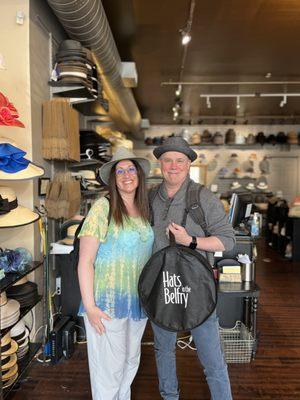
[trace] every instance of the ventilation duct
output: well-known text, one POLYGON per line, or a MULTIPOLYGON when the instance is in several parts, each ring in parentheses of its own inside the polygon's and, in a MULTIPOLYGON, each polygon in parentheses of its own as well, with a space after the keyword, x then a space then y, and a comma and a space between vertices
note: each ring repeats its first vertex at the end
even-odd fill
POLYGON ((120 130, 132 133, 136 138, 140 132, 141 116, 132 93, 130 89, 124 87, 121 74, 122 72, 122 63, 109 26, 101 0, 47 0, 50 6, 66 31, 72 39, 80 41, 82 45, 92 50, 94 54, 97 67, 99 70, 105 92, 108 98, 110 110, 109 114, 120 130))

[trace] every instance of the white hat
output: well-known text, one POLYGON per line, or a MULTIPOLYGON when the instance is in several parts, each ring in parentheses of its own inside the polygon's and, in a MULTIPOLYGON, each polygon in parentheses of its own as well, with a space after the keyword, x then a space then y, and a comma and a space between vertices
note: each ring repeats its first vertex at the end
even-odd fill
POLYGON ((261 190, 265 190, 268 189, 268 185, 264 182, 259 182, 259 185, 258 183, 257 188, 261 190))
POLYGON ((13 189, 9 187, 0 186, 0 228, 8 228, 26 225, 32 223, 36 221, 40 218, 38 214, 25 207, 18 205, 17 197, 13 189))
POLYGON ((241 185, 238 181, 234 181, 233 183, 232 181, 231 188, 232 189, 237 189, 241 187, 241 185))
MULTIPOLYGON (((6 294, 5 292, 2 292, 0 302, 1 300, 0 319, 1 329, 4 329, 12 325, 18 320, 20 313, 20 303, 17 301, 13 299, 7 299, 6 294)), ((4 336, 1 340, 1 345, 3 344, 2 340, 6 337, 4 336)))
POLYGON ((22 163, 18 162, 18 160, 25 160, 24 168, 15 172, 5 172, 6 163, 0 163, 0 180, 23 180, 30 179, 44 175, 45 170, 41 167, 36 165, 31 162, 30 161, 26 167, 26 161, 29 162, 22 156, 26 155, 26 152, 19 148, 16 143, 9 139, 5 137, 0 137, 0 157, 8 162, 11 161, 20 167, 22 163), (17 155, 17 161, 13 157, 17 155), (11 154, 15 152, 16 154, 11 154))
POLYGON ((246 187, 246 189, 250 190, 254 190, 255 188, 255 186, 253 182, 249 182, 246 187))

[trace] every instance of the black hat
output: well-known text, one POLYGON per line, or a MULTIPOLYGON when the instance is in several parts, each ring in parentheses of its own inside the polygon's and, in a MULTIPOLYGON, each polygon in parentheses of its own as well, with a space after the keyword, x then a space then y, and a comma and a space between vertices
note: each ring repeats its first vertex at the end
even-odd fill
POLYGON ((160 145, 154 149, 153 154, 158 160, 163 153, 171 151, 179 152, 184 154, 192 161, 196 160, 197 156, 197 154, 182 137, 169 137, 160 145))

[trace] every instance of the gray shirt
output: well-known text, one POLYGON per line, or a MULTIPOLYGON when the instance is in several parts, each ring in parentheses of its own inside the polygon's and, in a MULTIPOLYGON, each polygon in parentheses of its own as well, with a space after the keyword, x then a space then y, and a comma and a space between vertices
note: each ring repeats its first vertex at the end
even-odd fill
MULTIPOLYGON (((189 175, 185 180, 182 185, 172 199, 168 197, 167 191, 164 182, 160 186, 157 194, 155 197, 152 205, 154 217, 154 240, 153 253, 169 245, 169 239, 166 234, 166 227, 172 222, 181 225, 184 213, 186 192, 190 179, 189 175)), ((227 217, 222 203, 210 190, 204 187, 201 191, 200 201, 204 214, 209 236, 216 236, 223 244, 226 251, 232 249, 235 243, 235 239, 232 226, 227 221, 227 217)), ((206 236, 200 225, 196 224, 188 214, 186 226, 187 233, 192 236, 201 237, 206 236)), ((210 263, 213 264, 213 253, 202 251, 197 249, 202 255, 207 256, 210 263)))

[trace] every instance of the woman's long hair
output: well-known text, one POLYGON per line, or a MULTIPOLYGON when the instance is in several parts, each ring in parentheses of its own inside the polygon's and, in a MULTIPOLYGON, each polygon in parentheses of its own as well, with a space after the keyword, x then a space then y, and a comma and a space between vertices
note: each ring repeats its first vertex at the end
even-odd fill
MULTIPOLYGON (((109 180, 109 188, 110 204, 111 216, 114 220, 117 225, 123 226, 124 218, 129 218, 128 212, 121 196, 119 193, 116 182, 116 164, 112 168, 110 173, 109 180)), ((129 160, 132 161, 137 170, 138 182, 138 186, 136 190, 135 197, 135 204, 139 212, 140 217, 145 221, 149 221, 149 206, 146 185, 146 178, 144 172, 138 163, 133 160, 129 160)))

